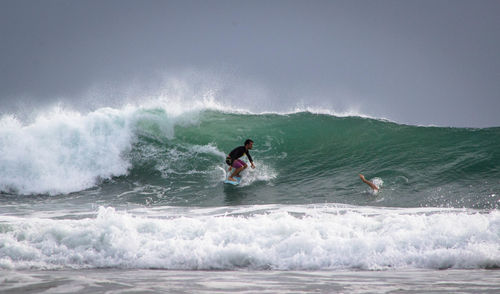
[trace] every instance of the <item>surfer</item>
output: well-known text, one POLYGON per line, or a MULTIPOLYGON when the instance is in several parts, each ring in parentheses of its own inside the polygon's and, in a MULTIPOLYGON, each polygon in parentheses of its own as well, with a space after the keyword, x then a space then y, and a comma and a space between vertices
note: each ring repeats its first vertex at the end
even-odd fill
POLYGON ((247 168, 247 164, 243 161, 238 159, 244 155, 246 155, 250 162, 252 168, 255 168, 252 157, 248 151, 253 148, 253 143, 254 143, 251 139, 247 139, 242 146, 237 147, 230 152, 226 158, 226 162, 229 166, 229 173, 233 167, 235 169, 233 173, 228 177, 228 180, 235 181, 234 177, 239 175, 240 172, 247 168))
POLYGON ((365 179, 364 175, 360 174, 359 175, 359 176, 363 182, 370 186, 376 193, 379 189, 379 187, 377 187, 374 183, 369 181, 365 179))

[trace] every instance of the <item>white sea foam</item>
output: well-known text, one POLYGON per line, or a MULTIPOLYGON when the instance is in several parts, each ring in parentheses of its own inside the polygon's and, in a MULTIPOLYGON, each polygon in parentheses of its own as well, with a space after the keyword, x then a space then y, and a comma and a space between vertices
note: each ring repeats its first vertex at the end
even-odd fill
POLYGON ((248 168, 242 173, 243 176, 241 182, 241 186, 247 186, 257 181, 269 182, 277 177, 277 172, 272 168, 267 165, 263 162, 257 160, 253 163, 256 165, 256 169, 252 169, 248 163, 248 168))
POLYGON ((128 112, 106 108, 84 115, 74 112, 57 108, 52 111, 39 116, 30 125, 24 125, 13 117, 4 117, 0 119, 0 190, 7 191, 12 190, 20 194, 39 193, 65 193, 81 190, 92 186, 99 177, 104 178, 125 173, 129 165, 120 155, 130 147, 131 139, 130 122, 126 117, 128 112))
POLYGON ((345 206, 298 206, 269 205, 210 209, 179 209, 180 213, 170 213, 166 210, 152 210, 137 212, 118 212, 111 208, 100 208, 95 218, 62 220, 31 217, 27 218, 0 216, 0 269, 89 268, 114 267, 123 268, 152 268, 193 270, 202 269, 233 269, 237 268, 299 270, 339 269, 440 268, 480 268, 500 266, 500 213, 496 211, 485 213, 461 210, 356 208, 345 206))

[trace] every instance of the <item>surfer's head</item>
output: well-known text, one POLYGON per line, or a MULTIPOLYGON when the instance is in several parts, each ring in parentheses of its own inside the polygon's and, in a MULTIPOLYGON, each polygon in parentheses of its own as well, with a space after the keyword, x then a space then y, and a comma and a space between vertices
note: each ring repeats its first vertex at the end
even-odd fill
POLYGON ((248 139, 244 142, 244 146, 248 149, 252 149, 253 145, 254 142, 250 139, 248 139))

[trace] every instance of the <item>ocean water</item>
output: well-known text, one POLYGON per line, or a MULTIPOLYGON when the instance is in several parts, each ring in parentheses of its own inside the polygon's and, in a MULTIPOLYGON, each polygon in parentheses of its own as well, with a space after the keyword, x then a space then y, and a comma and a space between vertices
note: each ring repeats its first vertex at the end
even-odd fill
POLYGON ((260 292, 277 293, 360 293, 411 292, 498 293, 500 287, 500 128, 472 129, 404 125, 377 118, 338 115, 324 111, 299 110, 283 113, 253 113, 201 103, 189 108, 178 104, 156 103, 80 112, 57 108, 24 120, 5 114, 0 120, 0 291, 14 293, 94 293, 98 292, 119 293, 141 292, 206 293, 260 292), (248 138, 255 140, 252 154, 257 168, 245 170, 240 186, 222 184, 226 176, 225 155, 248 138), (378 185, 381 190, 376 194, 358 178, 361 173, 378 185))

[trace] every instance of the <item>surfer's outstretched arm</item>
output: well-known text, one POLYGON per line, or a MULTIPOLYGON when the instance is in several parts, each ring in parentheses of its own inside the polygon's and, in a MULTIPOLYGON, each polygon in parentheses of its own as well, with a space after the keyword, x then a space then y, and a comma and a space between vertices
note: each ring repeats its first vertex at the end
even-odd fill
POLYGON ((363 182, 370 186, 374 191, 378 191, 379 189, 376 185, 369 181, 365 179, 364 175, 360 174, 359 175, 359 176, 363 182))

